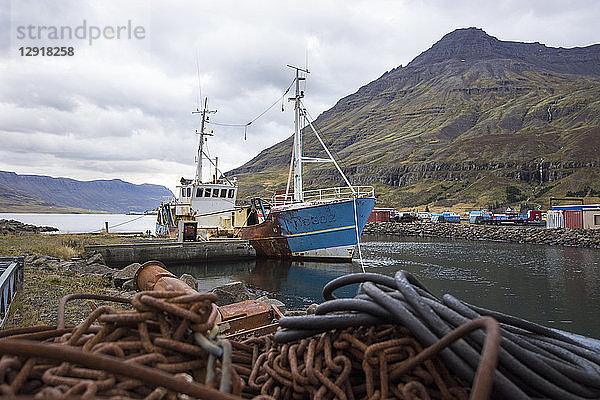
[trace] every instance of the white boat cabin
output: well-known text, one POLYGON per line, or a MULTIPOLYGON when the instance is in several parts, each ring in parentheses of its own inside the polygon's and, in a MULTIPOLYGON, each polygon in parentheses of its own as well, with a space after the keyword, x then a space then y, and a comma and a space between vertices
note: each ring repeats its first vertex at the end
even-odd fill
POLYGON ((182 217, 191 217, 198 222, 198 227, 217 227, 229 229, 233 226, 232 215, 234 211, 237 194, 237 185, 226 182, 220 182, 216 183, 200 183, 202 184, 191 183, 178 186, 179 196, 176 206, 176 215, 182 217))

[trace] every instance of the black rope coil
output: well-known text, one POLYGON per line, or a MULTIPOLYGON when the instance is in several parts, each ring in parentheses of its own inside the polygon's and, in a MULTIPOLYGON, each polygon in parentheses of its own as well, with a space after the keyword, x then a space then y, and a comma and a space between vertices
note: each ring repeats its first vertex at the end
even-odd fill
MULTIPOLYGON (((502 337, 498 363, 494 378, 494 395, 500 398, 517 399, 544 398, 562 400, 600 399, 600 352, 564 334, 523 319, 467 304, 448 294, 439 299, 430 292, 409 272, 399 270, 394 278, 374 273, 349 274, 330 281, 323 289, 323 297, 327 301, 318 306, 314 316, 286 317, 279 320, 281 328, 275 335, 275 341, 286 342, 312 336, 321 332, 355 326, 369 326, 381 324, 397 324, 407 327, 424 346, 430 346, 454 329, 476 318, 483 316, 492 316, 501 324, 502 337), (363 292, 354 298, 338 299, 332 294, 336 289, 360 282, 363 292)), ((479 329, 442 351, 440 355, 449 368, 466 382, 472 383, 480 360, 480 354, 486 335, 479 329)))

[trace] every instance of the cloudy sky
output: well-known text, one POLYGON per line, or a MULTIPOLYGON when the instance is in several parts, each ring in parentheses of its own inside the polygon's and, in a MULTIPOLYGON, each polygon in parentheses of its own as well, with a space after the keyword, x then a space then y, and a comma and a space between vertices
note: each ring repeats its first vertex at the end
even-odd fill
MULTIPOLYGON (((278 0, 226 1, 20 1, 0 0, 0 170, 85 180, 118 178, 135 183, 156 183, 173 189, 180 176, 193 177, 199 118, 190 112, 197 108, 200 95, 209 97, 209 108, 219 110, 210 120, 217 123, 242 124, 253 119, 279 98, 292 80, 292 72, 285 64, 307 65, 311 72, 306 84, 306 103, 313 117, 335 105, 336 101, 399 65, 405 65, 453 29, 475 26, 500 39, 542 43, 555 47, 585 46, 599 42, 600 1, 586 1, 396 1, 306 0, 299 2, 278 0), (73 47, 73 57, 22 56, 20 48, 43 46, 73 47)), ((210 154, 218 156, 222 171, 244 164, 262 150, 292 135, 293 115, 291 104, 284 102, 277 105, 249 127, 245 141, 243 128, 209 125, 215 135, 208 140, 210 154)))

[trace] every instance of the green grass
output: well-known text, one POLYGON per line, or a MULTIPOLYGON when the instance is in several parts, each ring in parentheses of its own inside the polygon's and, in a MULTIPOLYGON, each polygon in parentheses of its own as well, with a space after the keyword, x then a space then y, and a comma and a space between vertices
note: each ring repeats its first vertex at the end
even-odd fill
POLYGON ((132 241, 131 237, 118 236, 117 234, 100 234, 96 235, 90 234, 31 234, 27 235, 0 235, 0 257, 16 257, 28 254, 37 255, 47 255, 56 257, 67 260, 82 255, 84 251, 84 246, 88 245, 99 244, 127 243, 132 241))
MULTIPOLYGON (((4 329, 42 325, 56 325, 57 306, 61 297, 73 293, 116 294, 111 281, 105 277, 83 275, 76 271, 61 267, 60 261, 53 261, 42 265, 25 263, 24 278, 24 286, 17 294, 11 305, 9 314, 4 329)), ((83 255, 85 245, 122 243, 132 241, 132 237, 123 237, 113 234, 94 235, 88 234, 74 235, 52 234, 35 234, 31 235, 8 235, 0 236, 0 257, 12 257, 26 255, 48 255, 64 260, 83 255)), ((68 304, 66 309, 67 323, 79 323, 88 315, 91 310, 84 300, 76 300, 68 304)), ((123 308, 113 303, 108 303, 116 308, 123 308)), ((99 306, 104 302, 94 302, 99 306)))

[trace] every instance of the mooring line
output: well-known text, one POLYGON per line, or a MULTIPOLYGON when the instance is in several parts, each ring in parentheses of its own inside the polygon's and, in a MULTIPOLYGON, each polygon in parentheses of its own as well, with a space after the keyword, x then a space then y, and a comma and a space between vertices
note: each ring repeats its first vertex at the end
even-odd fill
POLYGON ((365 269, 363 261, 360 243, 360 237, 358 225, 357 208, 356 201, 356 197, 354 197, 353 200, 354 211, 355 225, 355 230, 356 234, 357 242, 359 257, 361 268, 363 273, 365 273, 365 269))

